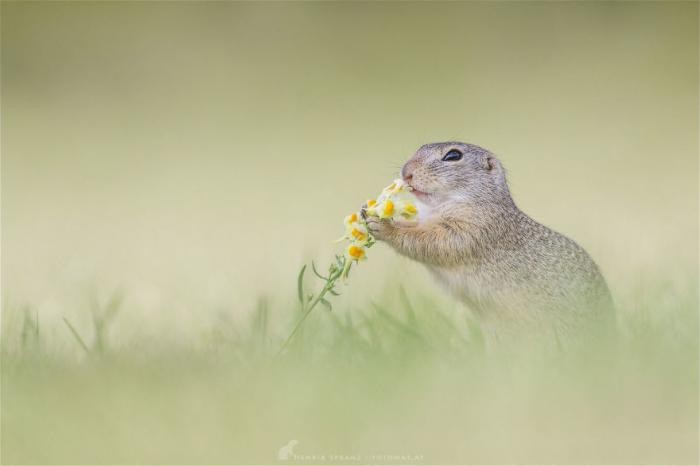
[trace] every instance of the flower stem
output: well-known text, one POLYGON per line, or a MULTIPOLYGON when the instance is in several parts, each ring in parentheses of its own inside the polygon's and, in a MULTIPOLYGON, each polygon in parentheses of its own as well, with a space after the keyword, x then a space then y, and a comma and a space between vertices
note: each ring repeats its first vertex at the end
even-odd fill
POLYGON ((323 288, 316 297, 313 298, 307 305, 302 308, 303 314, 284 343, 274 357, 279 357, 283 352, 291 341, 307 317, 316 306, 334 286, 336 280, 338 279, 342 272, 335 272, 329 276, 323 288))

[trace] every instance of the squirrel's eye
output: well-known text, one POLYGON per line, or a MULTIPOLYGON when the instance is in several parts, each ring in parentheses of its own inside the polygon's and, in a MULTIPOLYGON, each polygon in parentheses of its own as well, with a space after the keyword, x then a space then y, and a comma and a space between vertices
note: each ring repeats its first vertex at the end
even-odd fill
POLYGON ((463 155, 459 150, 453 149, 449 151, 443 156, 442 161, 458 161, 462 159, 463 155))

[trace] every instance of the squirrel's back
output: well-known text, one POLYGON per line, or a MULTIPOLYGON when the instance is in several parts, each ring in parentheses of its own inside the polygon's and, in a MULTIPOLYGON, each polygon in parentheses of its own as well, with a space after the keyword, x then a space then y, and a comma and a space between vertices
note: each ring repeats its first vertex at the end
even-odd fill
POLYGON ((563 332, 567 332, 589 322, 610 319, 613 302, 604 279, 597 266, 584 249, 572 240, 546 227, 521 212, 509 223, 508 230, 482 245, 478 252, 462 263, 449 265, 427 264, 428 270, 456 297, 464 302, 484 320, 521 325, 545 326, 551 323, 563 332))

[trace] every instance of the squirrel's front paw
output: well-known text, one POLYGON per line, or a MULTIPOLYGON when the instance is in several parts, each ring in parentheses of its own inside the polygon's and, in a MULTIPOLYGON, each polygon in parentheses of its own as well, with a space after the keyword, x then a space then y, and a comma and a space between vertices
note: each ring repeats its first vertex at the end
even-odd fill
POLYGON ((377 240, 386 240, 390 237, 392 232, 394 228, 390 220, 385 220, 379 219, 375 217, 368 216, 366 219, 366 223, 369 231, 377 240))

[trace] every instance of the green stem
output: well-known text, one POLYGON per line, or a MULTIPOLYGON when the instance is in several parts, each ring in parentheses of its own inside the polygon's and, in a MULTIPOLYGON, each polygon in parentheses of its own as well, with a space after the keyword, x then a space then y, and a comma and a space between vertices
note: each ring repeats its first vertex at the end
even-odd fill
POLYGON ((324 297, 333 286, 340 274, 336 273, 328 278, 326 284, 319 294, 314 299, 308 303, 308 307, 305 309, 303 314, 282 346, 275 356, 276 357, 280 356, 286 348, 307 317, 316 306, 324 297))

